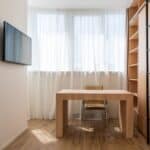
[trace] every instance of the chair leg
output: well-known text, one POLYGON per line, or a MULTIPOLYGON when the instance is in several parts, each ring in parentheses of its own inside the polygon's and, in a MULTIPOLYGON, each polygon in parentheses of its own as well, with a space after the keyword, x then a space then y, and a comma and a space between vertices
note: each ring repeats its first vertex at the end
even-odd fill
POLYGON ((106 120, 110 119, 109 118, 108 115, 108 111, 106 109, 106 120))
POLYGON ((82 107, 81 116, 81 120, 84 121, 85 119, 84 115, 85 113, 85 109, 83 105, 82 107))
POLYGON ((82 105, 81 112, 81 122, 83 119, 83 107, 82 105))
POLYGON ((106 128, 108 125, 109 117, 108 116, 108 112, 106 108, 105 113, 105 118, 106 128))

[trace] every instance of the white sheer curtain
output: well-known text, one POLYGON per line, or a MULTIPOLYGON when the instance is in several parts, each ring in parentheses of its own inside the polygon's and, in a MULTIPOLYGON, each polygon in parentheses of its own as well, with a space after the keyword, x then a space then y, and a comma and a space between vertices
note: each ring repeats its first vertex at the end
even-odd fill
MULTIPOLYGON (((29 34, 31 35, 33 42, 33 52, 32 56, 33 60, 32 65, 29 69, 29 94, 30 114, 31 118, 45 118, 53 119, 55 116, 55 97, 58 90, 65 88, 84 88, 85 85, 102 85, 108 89, 119 89, 124 88, 125 75, 126 69, 125 62, 126 58, 125 51, 126 47, 125 38, 125 11, 115 10, 110 11, 104 10, 73 10, 75 11, 67 10, 66 11, 38 10, 32 9, 29 16, 29 34)), ((75 114, 80 112, 80 106, 78 102, 73 103, 75 104, 70 104, 70 114, 75 114)), ((115 113, 116 105, 110 104, 110 111, 115 113)))

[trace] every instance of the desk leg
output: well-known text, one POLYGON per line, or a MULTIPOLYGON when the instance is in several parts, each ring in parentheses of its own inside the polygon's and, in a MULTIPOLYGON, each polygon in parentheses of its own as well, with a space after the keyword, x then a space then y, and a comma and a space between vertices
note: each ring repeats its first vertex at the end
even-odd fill
POLYGON ((59 138, 63 137, 63 127, 64 129, 63 124, 63 119, 64 121, 63 115, 63 111, 64 113, 63 108, 63 100, 61 99, 57 96, 56 103, 56 137, 59 138))
POLYGON ((125 135, 126 131, 126 102, 124 101, 120 101, 119 110, 119 120, 120 128, 121 132, 125 135))
POLYGON ((69 101, 65 100, 63 102, 63 109, 64 121, 63 119, 64 125, 64 130, 67 128, 68 124, 68 102, 69 101))
POLYGON ((120 101, 120 108, 119 106, 120 110, 119 113, 120 121, 119 119, 120 127, 122 132, 126 137, 127 138, 132 138, 133 136, 134 124, 133 109, 133 99, 131 99, 133 98, 129 99, 126 101, 120 101))
POLYGON ((133 106, 134 108, 133 103, 133 98, 130 98, 130 100, 129 98, 127 102, 126 100, 126 137, 128 138, 132 138, 133 137, 134 129, 134 115, 133 106))
POLYGON ((64 134, 64 130, 67 125, 68 117, 67 118, 68 114, 68 102, 69 101, 65 100, 60 99, 57 95, 56 104, 56 137, 58 138, 62 138, 64 134))

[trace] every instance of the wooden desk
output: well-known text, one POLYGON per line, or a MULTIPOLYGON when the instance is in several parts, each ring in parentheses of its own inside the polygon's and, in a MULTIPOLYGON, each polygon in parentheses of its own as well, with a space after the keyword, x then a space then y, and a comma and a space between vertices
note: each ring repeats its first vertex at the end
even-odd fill
POLYGON ((107 101, 111 100, 112 101, 119 101, 120 103, 119 112, 120 116, 119 119, 120 124, 120 128, 122 132, 126 137, 127 138, 132 138, 133 136, 134 125, 133 124, 133 97, 132 93, 129 92, 124 90, 73 90, 65 89, 67 90, 62 90, 58 92, 57 91, 56 98, 56 137, 58 138, 62 138, 64 134, 64 130, 67 126, 68 118, 68 101, 71 100, 83 100, 87 101, 92 99, 97 100, 102 100, 107 99, 107 101))

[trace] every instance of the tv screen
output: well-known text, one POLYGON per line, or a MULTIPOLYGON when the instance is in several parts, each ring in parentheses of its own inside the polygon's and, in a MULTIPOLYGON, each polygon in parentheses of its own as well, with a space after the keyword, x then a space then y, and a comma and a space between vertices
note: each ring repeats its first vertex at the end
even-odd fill
POLYGON ((3 51, 3 57, 4 61, 11 62, 9 63, 14 63, 26 65, 31 65, 31 58, 32 50, 31 38, 27 36, 27 35, 20 31, 16 28, 10 24, 6 22, 4 22, 4 37, 3 42, 4 40, 3 51))

